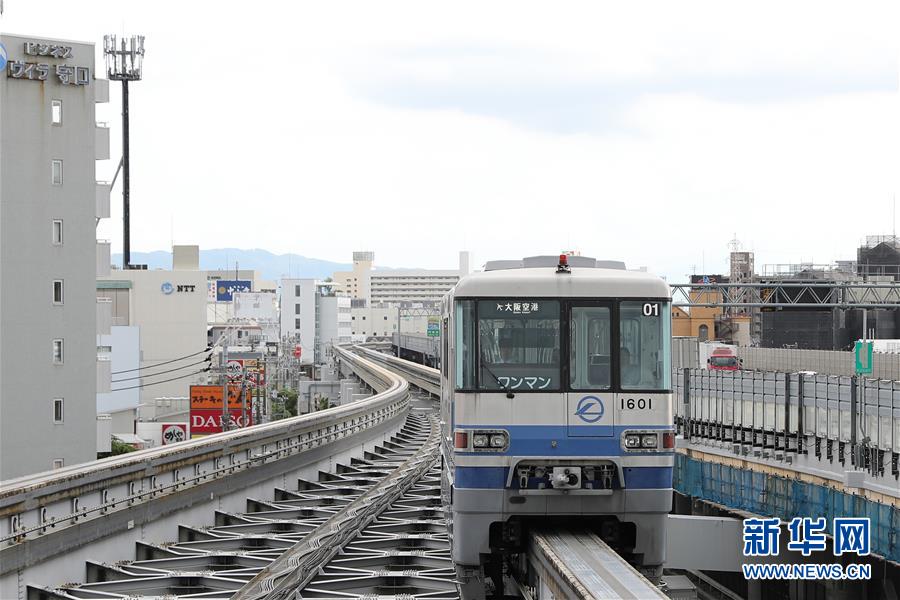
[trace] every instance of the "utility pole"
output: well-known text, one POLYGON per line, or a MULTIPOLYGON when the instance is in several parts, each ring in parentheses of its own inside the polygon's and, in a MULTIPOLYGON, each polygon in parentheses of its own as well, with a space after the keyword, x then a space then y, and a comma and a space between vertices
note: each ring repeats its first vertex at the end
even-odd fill
POLYGON ((227 431, 229 425, 230 415, 228 411, 228 394, 229 390, 227 364, 228 366, 228 338, 229 332, 226 330, 225 336, 223 342, 222 366, 223 380, 223 411, 221 425, 223 431, 227 431))
POLYGON ((242 365, 241 372, 242 376, 241 391, 241 418, 243 422, 238 426, 242 427, 246 427, 247 423, 246 392, 246 367, 242 365))

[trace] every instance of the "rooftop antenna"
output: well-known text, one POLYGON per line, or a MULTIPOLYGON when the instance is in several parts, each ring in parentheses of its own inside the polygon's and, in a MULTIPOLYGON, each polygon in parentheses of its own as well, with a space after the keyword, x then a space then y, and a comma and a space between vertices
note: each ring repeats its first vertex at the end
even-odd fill
POLYGON ((114 34, 104 35, 104 51, 108 79, 122 81, 123 154, 122 158, 123 190, 123 269, 130 269, 130 163, 129 140, 129 107, 128 82, 142 80, 142 62, 144 54, 144 36, 136 35, 126 39, 124 35, 120 38, 114 34))

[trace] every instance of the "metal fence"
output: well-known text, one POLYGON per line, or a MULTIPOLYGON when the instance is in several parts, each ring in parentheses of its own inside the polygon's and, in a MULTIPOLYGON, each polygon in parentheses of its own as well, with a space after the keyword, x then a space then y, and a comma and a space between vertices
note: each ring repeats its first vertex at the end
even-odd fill
POLYGON ((900 382, 815 374, 750 371, 713 371, 698 369, 683 369, 675 372, 673 378, 676 395, 676 423, 687 436, 805 454, 813 449, 818 457, 824 445, 828 456, 838 454, 842 464, 847 450, 852 465, 867 469, 876 476, 888 472, 897 480, 900 473, 900 382), (836 452, 833 447, 836 442, 839 446, 836 452))
POLYGON ((788 470, 817 476, 813 479, 743 468, 728 461, 702 460, 678 453, 673 486, 681 493, 758 514, 774 515, 786 520, 799 516, 863 516, 871 518, 873 551, 895 561, 900 560, 900 509, 892 499, 900 498, 900 381, 881 380, 818 374, 765 371, 712 371, 700 369, 679 369, 674 374, 676 426, 694 448, 727 455, 750 456, 764 465, 787 465, 788 470), (869 497, 849 488, 862 488, 882 495, 869 497), (865 475, 865 479, 844 480, 849 474, 865 475))

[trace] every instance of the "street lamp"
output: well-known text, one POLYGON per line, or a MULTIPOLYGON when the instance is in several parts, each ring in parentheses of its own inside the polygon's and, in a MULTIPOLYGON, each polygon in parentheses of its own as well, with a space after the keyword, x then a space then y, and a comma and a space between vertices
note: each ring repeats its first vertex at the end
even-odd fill
POLYGON ((106 63, 108 80, 117 80, 122 82, 123 153, 121 163, 123 174, 123 269, 130 269, 130 179, 128 81, 140 81, 142 77, 142 64, 144 53, 144 36, 132 36, 127 39, 123 38, 119 39, 116 35, 105 35, 104 40, 104 52, 106 63))

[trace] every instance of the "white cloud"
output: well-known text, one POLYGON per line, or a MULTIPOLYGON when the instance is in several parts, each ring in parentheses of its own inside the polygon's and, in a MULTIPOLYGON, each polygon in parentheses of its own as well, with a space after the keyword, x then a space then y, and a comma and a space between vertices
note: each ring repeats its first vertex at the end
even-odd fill
MULTIPOLYGON (((478 261, 578 248, 591 255, 623 259, 675 277, 696 269, 724 270, 726 243, 735 233, 758 252, 757 263, 850 257, 860 236, 889 228, 889 203, 898 186, 898 124, 896 2, 830 5, 819 3, 757 3, 741 9, 719 3, 564 4, 466 3, 438 7, 419 3, 89 3, 7 0, 3 30, 99 41, 105 30, 146 33, 145 80, 132 87, 133 246, 138 249, 166 248, 174 215, 174 241, 212 247, 259 247, 345 261, 353 249, 374 249, 381 264, 450 267, 459 248, 470 248, 478 261)), ((115 218, 101 224, 100 235, 120 243, 120 223, 115 218)), ((118 139, 118 105, 102 110, 118 139)), ((113 160, 99 174, 112 175, 113 160)))

